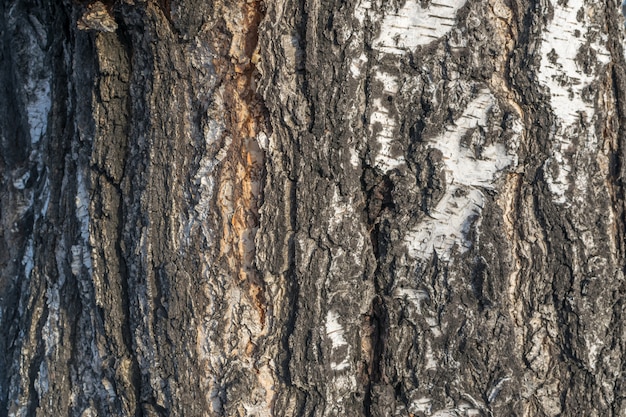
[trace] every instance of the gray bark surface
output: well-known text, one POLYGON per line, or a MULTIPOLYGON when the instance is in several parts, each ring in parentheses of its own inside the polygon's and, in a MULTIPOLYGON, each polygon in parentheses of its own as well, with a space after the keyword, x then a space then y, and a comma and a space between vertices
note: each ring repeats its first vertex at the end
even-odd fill
POLYGON ((397 0, 389 1, 123 0, 100 2, 17 0, 0 3, 0 416, 626 416, 625 205, 626 66, 624 17, 617 0, 397 0))

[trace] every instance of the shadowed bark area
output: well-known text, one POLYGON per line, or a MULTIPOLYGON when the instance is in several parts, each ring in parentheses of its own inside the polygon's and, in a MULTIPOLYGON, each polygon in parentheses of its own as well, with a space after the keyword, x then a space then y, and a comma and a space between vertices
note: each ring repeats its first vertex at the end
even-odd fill
POLYGON ((0 3, 0 333, 0 416, 577 416, 622 416, 626 411, 623 385, 626 215, 624 195, 626 96, 625 28, 619 2, 583 0, 527 2, 512 0, 361 0, 341 1, 150 0, 82 1, 18 0, 0 3))

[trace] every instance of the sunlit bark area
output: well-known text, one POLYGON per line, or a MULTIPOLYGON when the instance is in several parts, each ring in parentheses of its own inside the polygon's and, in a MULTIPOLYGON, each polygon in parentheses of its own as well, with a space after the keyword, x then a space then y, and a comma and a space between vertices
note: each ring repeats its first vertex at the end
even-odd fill
POLYGON ((12 0, 0 5, 0 416, 146 416, 475 416, 625 416, 626 298, 625 179, 626 101, 625 21, 619 0, 127 0, 91 1, 12 0))

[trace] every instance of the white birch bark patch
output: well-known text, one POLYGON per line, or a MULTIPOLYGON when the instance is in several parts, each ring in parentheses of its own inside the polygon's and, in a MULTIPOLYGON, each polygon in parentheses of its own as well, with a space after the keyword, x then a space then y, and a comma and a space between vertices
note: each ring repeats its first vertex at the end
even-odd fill
MULTIPOLYGON (((384 172, 388 172, 404 164, 405 160, 404 157, 398 149, 394 149, 394 145, 397 141, 397 123, 394 117, 390 113, 388 103, 384 103, 381 98, 375 98, 372 102, 372 112, 370 116, 370 133, 374 135, 380 147, 375 157, 375 165, 384 172)), ((383 88, 382 92, 384 96, 389 96, 394 97, 398 92, 399 88, 397 78, 390 74, 378 70, 375 74, 375 80, 382 84, 383 88)))
MULTIPOLYGON (((412 257, 427 260, 436 251, 439 259, 448 260, 455 247, 462 254, 472 246, 467 236, 473 222, 479 215, 485 203, 485 198, 482 189, 493 189, 500 172, 511 165, 516 161, 515 154, 509 151, 504 144, 494 143, 483 146, 479 154, 462 143, 462 138, 472 130, 480 127, 485 128, 490 110, 496 105, 496 98, 487 90, 482 90, 468 106, 462 115, 453 124, 446 127, 444 133, 429 141, 432 147, 441 151, 446 179, 446 191, 430 215, 417 228, 406 235, 405 242, 412 257)), ((516 133, 519 137, 521 126, 516 126, 516 133)))
POLYGON ((441 0, 432 2, 425 8, 421 6, 417 0, 408 0, 399 10, 386 14, 381 26, 380 34, 375 40, 373 44, 374 49, 384 53, 399 54, 414 50, 419 46, 427 45, 447 34, 455 25, 456 13, 466 4, 468 0, 441 0))
POLYGON ((344 370, 350 367, 349 360, 348 344, 344 336, 344 330, 342 326, 338 321, 339 317, 337 313, 329 311, 326 318, 326 334, 331 342, 331 355, 333 359, 331 363, 331 370, 338 371, 344 370), (343 355, 339 354, 344 351, 343 355))
POLYGON ((545 165, 546 180, 555 202, 561 204, 569 204, 566 192, 571 189, 575 182, 582 182, 575 175, 569 155, 575 152, 574 137, 586 143, 588 147, 594 147, 598 141, 593 121, 596 116, 594 88, 592 84, 597 79, 597 75, 610 60, 610 55, 606 47, 606 36, 597 28, 598 24, 594 19, 597 5, 581 0, 570 0, 564 4, 555 1, 551 2, 554 12, 553 17, 545 29, 542 37, 541 54, 541 63, 538 73, 539 82, 549 91, 550 103, 553 113, 556 117, 556 126, 552 134, 553 150, 545 165), (581 129, 578 124, 584 121, 585 128, 581 129))

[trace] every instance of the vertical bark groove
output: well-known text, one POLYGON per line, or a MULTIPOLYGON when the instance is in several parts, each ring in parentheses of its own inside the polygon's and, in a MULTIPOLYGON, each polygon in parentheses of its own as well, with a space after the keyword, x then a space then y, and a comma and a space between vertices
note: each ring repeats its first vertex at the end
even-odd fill
POLYGON ((625 28, 618 1, 417 0, 281 1, 126 0, 86 1, 17 0, 0 6, 0 326, 0 416, 419 416, 620 416, 626 411, 623 386, 626 211, 624 204, 625 28))

